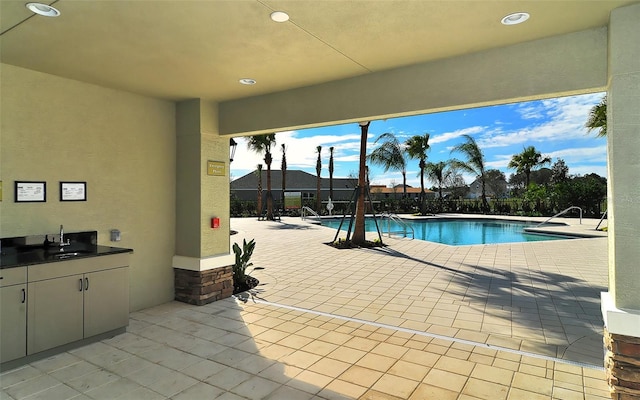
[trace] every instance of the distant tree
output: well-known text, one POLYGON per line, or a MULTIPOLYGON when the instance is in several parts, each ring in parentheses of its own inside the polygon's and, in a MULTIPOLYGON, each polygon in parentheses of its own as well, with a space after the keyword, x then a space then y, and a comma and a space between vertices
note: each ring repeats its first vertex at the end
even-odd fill
POLYGON ((364 245, 366 241, 365 232, 365 200, 366 178, 366 146, 370 121, 368 121, 359 123, 361 130, 358 179, 357 184, 358 195, 356 203, 356 208, 354 230, 351 240, 352 243, 356 245, 364 245))
POLYGON ((427 175, 428 180, 436 185, 439 194, 438 199, 438 211, 441 212, 443 203, 443 187, 449 179, 449 177, 453 172, 449 167, 449 163, 444 161, 433 163, 428 161, 425 165, 425 171, 427 175))
POLYGON ((430 148, 429 142, 429 134, 422 135, 424 136, 416 135, 410 138, 405 142, 406 150, 410 158, 419 160, 421 193, 420 191, 420 211, 422 215, 426 214, 426 196, 424 182, 424 177, 427 159, 427 152, 430 148))
POLYGON ((469 190, 468 186, 467 186, 463 176, 454 169, 452 169, 452 173, 448 177, 447 181, 445 182, 445 186, 450 193, 453 198, 462 198, 466 196, 469 190))
POLYGON ((273 207, 273 198, 271 190, 271 162, 272 164, 271 146, 275 145, 275 134, 269 134, 257 135, 249 137, 247 144, 249 149, 259 154, 264 153, 264 160, 267 167, 267 211, 266 220, 274 220, 273 207))
POLYGON ((547 186, 551 184, 552 169, 543 167, 538 169, 531 171, 531 183, 535 183, 541 185, 547 186))
POLYGON ((567 181, 569 178, 569 168, 566 164, 563 159, 558 159, 552 166, 551 170, 552 172, 551 179, 551 183, 554 184, 567 181))
POLYGON ((514 196, 519 195, 523 190, 525 186, 525 177, 524 173, 514 173, 510 175, 508 181, 508 185, 514 196))
POLYGON ((284 211, 285 207, 285 203, 286 179, 287 166, 286 155, 286 149, 285 144, 281 144, 282 158, 281 164, 282 186, 282 210, 284 211))
POLYGON ((484 154, 472 137, 468 135, 463 135, 465 141, 453 147, 451 153, 457 152, 461 153, 466 157, 466 161, 455 159, 451 160, 450 162, 453 168, 470 173, 476 176, 476 179, 480 179, 482 192, 481 192, 483 208, 484 213, 488 211, 489 207, 486 196, 486 186, 485 163, 484 154))
POLYGON ((257 167, 256 171, 257 179, 257 205, 256 209, 257 209, 258 216, 262 215, 262 192, 263 194, 262 185, 262 168, 263 168, 262 164, 258 164, 257 167))
POLYGON ((600 205, 607 193, 607 179, 595 174, 586 174, 588 175, 574 177, 555 186, 555 190, 559 208, 562 209, 572 206, 576 206, 581 207, 586 214, 598 216, 601 211, 600 205))
POLYGON ((588 119, 585 125, 589 132, 597 129, 597 137, 607 137, 607 96, 605 95, 600 102, 600 103, 592 107, 589 114, 588 119))
POLYGON ((401 171, 403 179, 403 197, 406 197, 406 170, 407 160, 401 144, 393 133, 383 133, 376 139, 375 144, 380 142, 380 146, 374 149, 367 157, 370 162, 383 167, 384 172, 391 170, 401 171))
POLYGON ((328 165, 329 177, 329 183, 330 187, 329 192, 329 197, 334 200, 333 191, 333 183, 334 163, 334 148, 332 145, 329 149, 330 153, 329 166, 328 165))
POLYGON ((322 170, 321 153, 322 147, 318 145, 316 149, 317 151, 317 155, 316 170, 317 176, 316 199, 316 211, 319 215, 322 212, 321 207, 321 168, 322 170))
POLYGON ((489 190, 493 193, 495 197, 500 198, 504 196, 506 191, 507 184, 506 177, 504 173, 496 169, 490 169, 485 171, 485 175, 486 185, 489 190))
POLYGON ((530 181, 531 171, 543 165, 551 163, 551 159, 548 157, 542 157, 541 153, 536 150, 534 146, 526 146, 521 153, 512 156, 512 158, 508 165, 508 168, 516 169, 517 173, 525 173, 525 188, 529 187, 530 181))

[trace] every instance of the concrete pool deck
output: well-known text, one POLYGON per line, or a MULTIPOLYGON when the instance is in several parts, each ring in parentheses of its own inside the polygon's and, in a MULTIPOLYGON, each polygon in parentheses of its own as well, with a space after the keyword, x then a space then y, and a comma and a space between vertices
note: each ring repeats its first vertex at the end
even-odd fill
MULTIPOLYGON (((599 292, 607 290, 607 240, 603 238, 491 245, 449 246, 416 240, 385 238, 386 248, 339 250, 323 244, 332 240, 336 230, 285 217, 279 222, 232 219, 231 228, 238 231, 230 243, 255 238, 254 265, 266 268, 251 273, 261 281, 258 292, 243 301, 228 299, 200 307, 173 302, 132 314, 128 333, 2 374, 0 399, 26 398, 123 399, 327 399, 610 399, 603 368, 602 327, 599 292)), ((582 230, 594 221, 583 220, 582 230)))

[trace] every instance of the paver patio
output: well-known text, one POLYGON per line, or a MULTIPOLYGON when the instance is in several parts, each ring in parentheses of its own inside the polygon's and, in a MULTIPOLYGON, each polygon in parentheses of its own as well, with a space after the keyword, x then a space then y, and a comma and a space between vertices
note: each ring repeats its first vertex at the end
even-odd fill
POLYGON ((255 238, 257 245, 252 262, 266 268, 252 274, 261 280, 260 293, 244 302, 228 299, 200 307, 175 302, 132 313, 128 333, 1 374, 0 399, 203 399, 556 399, 610 399, 602 366, 602 324, 598 294, 607 288, 607 242, 605 238, 455 247, 415 240, 386 238, 387 248, 338 250, 323 244, 334 238, 335 230, 303 222, 298 218, 283 218, 282 222, 259 222, 254 219, 232 219, 232 242, 255 238))

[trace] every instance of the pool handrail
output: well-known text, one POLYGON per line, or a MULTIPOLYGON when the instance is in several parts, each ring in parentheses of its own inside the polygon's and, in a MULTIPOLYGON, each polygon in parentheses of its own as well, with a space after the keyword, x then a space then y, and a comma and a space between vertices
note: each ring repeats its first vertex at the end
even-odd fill
POLYGON ((544 221, 534 226, 534 227, 538 227, 545 224, 551 220, 552 219, 564 214, 573 209, 577 209, 580 210, 580 224, 582 224, 582 216, 583 212, 581 208, 577 206, 571 206, 544 221))
POLYGON ((412 241, 415 237, 415 233, 413 227, 400 218, 397 214, 389 213, 385 212, 385 213, 380 214, 381 219, 387 219, 387 232, 388 237, 391 237, 391 234, 403 234, 406 238, 408 234, 408 228, 410 231, 412 241), (391 220, 397 223, 403 227, 403 231, 391 231, 390 224, 391 220))
POLYGON ((314 210, 307 206, 303 206, 301 212, 301 216, 302 220, 304 220, 308 213, 316 217, 317 220, 320 224, 322 220, 320 216, 314 210))

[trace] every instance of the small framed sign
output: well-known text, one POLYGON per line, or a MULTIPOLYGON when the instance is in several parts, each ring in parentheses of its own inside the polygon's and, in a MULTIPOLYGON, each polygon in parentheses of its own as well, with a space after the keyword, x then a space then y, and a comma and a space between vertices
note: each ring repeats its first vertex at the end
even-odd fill
POLYGON ((208 160, 207 163, 207 175, 214 176, 225 176, 226 172, 225 163, 220 161, 214 161, 208 160))
POLYGON ((15 181, 15 202, 46 202, 46 182, 42 181, 15 181))
POLYGON ((86 182, 60 182, 60 201, 86 201, 87 199, 86 182))

